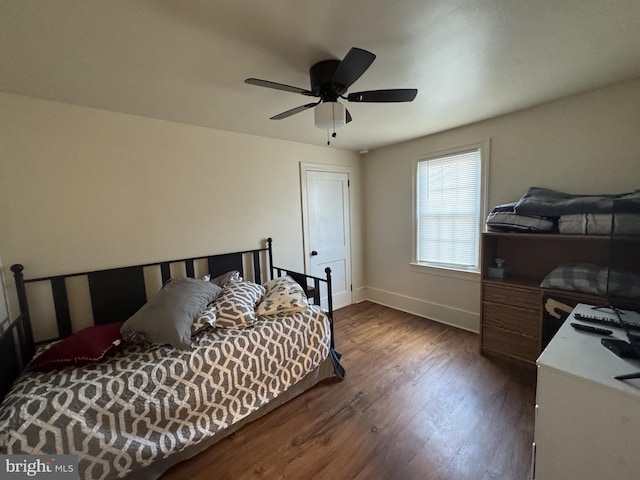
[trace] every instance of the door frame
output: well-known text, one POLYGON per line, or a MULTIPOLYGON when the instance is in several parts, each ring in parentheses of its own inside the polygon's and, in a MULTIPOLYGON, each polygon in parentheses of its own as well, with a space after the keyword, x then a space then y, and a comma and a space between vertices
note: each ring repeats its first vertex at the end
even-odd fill
POLYGON ((348 267, 351 279, 350 292, 350 304, 353 304, 353 279, 353 237, 354 203, 352 193, 353 167, 348 166, 305 162, 301 160, 300 168, 301 202, 303 234, 303 245, 304 267, 306 274, 311 274, 310 261, 310 257, 309 222, 307 214, 308 209, 307 172, 312 171, 328 173, 342 173, 347 174, 348 181, 349 217, 348 232, 349 230, 349 253, 350 261, 348 267))

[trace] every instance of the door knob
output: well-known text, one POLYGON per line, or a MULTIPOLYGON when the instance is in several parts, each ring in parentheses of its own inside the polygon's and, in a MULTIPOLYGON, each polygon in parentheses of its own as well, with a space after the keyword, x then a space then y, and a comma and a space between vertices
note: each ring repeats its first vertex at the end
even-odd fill
POLYGON ((310 254, 312 255, 310 256, 317 256, 318 254, 318 252, 314 250, 312 250, 310 254))

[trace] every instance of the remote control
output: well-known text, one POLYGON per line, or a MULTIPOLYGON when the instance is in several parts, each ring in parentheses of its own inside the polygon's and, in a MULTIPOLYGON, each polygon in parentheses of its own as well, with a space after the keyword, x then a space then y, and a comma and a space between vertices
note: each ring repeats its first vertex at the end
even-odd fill
POLYGON ((590 326, 591 325, 586 325, 575 323, 571 323, 571 326, 578 330, 580 330, 592 333, 603 335, 611 335, 613 332, 610 330, 602 328, 590 326))
MULTIPOLYGON (((590 323, 594 323, 613 327, 620 328, 619 322, 617 320, 610 318, 587 315, 576 313, 574 316, 576 320, 578 320, 590 323)), ((625 322, 629 330, 640 331, 640 327, 637 323, 625 322)))

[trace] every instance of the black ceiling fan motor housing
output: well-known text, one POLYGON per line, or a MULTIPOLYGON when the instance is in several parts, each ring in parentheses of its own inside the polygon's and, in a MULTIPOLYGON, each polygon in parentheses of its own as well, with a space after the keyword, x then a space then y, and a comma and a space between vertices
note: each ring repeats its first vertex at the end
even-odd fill
POLYGON ((325 60, 315 64, 311 67, 309 72, 310 76, 310 82, 311 90, 314 94, 320 96, 325 101, 336 101, 339 96, 346 92, 346 87, 332 84, 335 72, 341 62, 340 60, 325 60))

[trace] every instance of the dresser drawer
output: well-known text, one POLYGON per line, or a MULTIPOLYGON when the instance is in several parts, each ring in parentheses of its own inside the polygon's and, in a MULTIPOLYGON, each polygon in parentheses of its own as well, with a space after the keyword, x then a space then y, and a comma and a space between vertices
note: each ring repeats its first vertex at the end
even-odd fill
POLYGON ((485 283, 483 287, 483 301, 487 301, 527 308, 539 310, 541 307, 541 290, 537 288, 518 287, 500 284, 500 285, 485 283))
POLYGON ((499 328, 538 339, 541 334, 541 305, 536 309, 523 308, 504 304, 489 302, 483 302, 482 309, 482 324, 499 328))
POLYGON ((539 354, 539 343, 538 339, 511 331, 502 329, 489 325, 483 325, 482 339, 483 337, 482 350, 484 351, 496 353, 521 359, 530 362, 535 362, 539 354))

